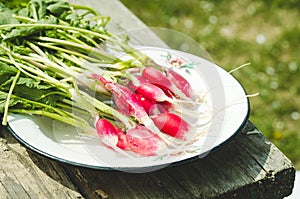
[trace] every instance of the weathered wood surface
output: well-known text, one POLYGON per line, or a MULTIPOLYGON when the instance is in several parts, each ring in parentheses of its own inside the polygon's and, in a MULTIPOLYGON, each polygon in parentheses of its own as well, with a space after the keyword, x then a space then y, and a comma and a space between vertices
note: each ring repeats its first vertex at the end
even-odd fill
MULTIPOLYGON (((232 139, 218 150, 205 157, 186 164, 165 168, 154 172, 135 174, 118 171, 103 171, 77 167, 54 161, 44 157, 21 146, 9 133, 4 127, 0 127, 0 198, 117 198, 217 198, 282 198, 290 194, 292 190, 295 173, 292 163, 271 143, 253 126, 251 122, 247 122, 246 127, 232 139)), ((72 0, 71 2, 83 3, 100 9, 102 14, 112 16, 111 31, 120 32, 126 28, 143 28, 147 27, 134 16, 118 1, 93 0, 72 0)), ((146 35, 136 35, 136 39, 142 42, 146 35)))
POLYGON ((118 171, 103 171, 77 167, 53 161, 31 151, 27 150, 18 144, 4 128, 1 132, 0 153, 1 160, 0 173, 0 193, 3 198, 40 198, 44 197, 65 198, 78 198, 82 197, 90 198, 205 198, 282 198, 290 194, 293 186, 295 172, 290 161, 249 122, 244 129, 233 139, 220 149, 205 157, 192 162, 148 173, 135 174, 118 171))

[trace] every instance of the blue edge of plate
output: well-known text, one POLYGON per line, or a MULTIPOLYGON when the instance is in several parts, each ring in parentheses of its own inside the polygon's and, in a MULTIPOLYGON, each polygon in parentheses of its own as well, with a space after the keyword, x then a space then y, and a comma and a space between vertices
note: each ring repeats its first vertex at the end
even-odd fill
MULTIPOLYGON (((20 138, 11 128, 8 123, 7 128, 16 139, 23 145, 27 148, 40 154, 46 157, 62 163, 69 164, 75 166, 83 167, 92 169, 105 170, 118 170, 125 171, 138 170, 149 169, 154 171, 156 167, 157 168, 164 168, 163 165, 158 165, 140 168, 133 167, 125 168, 127 167, 121 168, 115 167, 108 167, 89 165, 84 164, 71 161, 56 157, 52 155, 38 149, 32 146, 20 138)), ((247 103, 248 107, 247 113, 243 121, 240 126, 236 131, 236 132, 232 134, 229 138, 209 151, 207 152, 210 154, 214 152, 221 147, 226 144, 231 140, 243 129, 247 122, 249 117, 250 111, 250 103, 248 97, 247 99, 247 103)), ((168 164, 166 164, 167 167, 176 166, 177 166, 194 161, 201 158, 197 155, 195 156, 187 159, 172 163, 168 164)), ((246 93, 244 87, 240 84, 243 89, 246 95, 246 93)))

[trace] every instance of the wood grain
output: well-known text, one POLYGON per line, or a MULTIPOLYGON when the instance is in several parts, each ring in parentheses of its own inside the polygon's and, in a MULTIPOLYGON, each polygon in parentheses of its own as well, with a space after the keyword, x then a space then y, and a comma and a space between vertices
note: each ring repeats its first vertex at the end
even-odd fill
POLYGON ((31 153, 13 139, 5 129, 2 126, 0 136, 8 138, 9 142, 5 138, 0 138, 0 156, 1 160, 0 169, 0 198, 12 198, 16 199, 35 198, 78 198, 82 197, 73 184, 69 181, 68 176, 64 174, 64 171, 54 165, 49 163, 42 168, 39 168, 31 158, 29 154, 31 153), (45 168, 52 171, 51 175, 47 175, 45 168))

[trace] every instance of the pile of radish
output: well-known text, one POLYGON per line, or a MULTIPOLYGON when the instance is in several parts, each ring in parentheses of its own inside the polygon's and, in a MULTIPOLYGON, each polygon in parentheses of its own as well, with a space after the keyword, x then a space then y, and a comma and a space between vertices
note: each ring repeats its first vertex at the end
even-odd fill
POLYGON ((152 156, 166 154, 175 154, 196 142, 200 135, 207 130, 207 122, 198 122, 201 115, 198 108, 205 105, 204 96, 200 96, 194 92, 189 82, 182 76, 181 71, 177 67, 185 61, 180 58, 171 59, 169 66, 160 66, 151 58, 141 51, 136 49, 120 38, 107 31, 106 25, 110 18, 103 16, 90 7, 70 4, 63 0, 32 0, 25 4, 9 6, 0 3, 0 13, 6 20, 0 21, 0 111, 3 115, 2 125, 6 125, 9 113, 37 115, 48 117, 76 127, 82 130, 82 134, 97 136, 102 144, 115 151, 128 157, 145 156, 152 156), (122 59, 118 55, 128 57, 122 59))
POLYGON ((194 113, 194 117, 198 117, 196 109, 203 103, 198 102, 198 98, 194 92, 189 82, 181 75, 171 68, 163 67, 158 68, 156 64, 156 67, 146 66, 129 74, 130 78, 126 81, 125 85, 120 84, 108 80, 104 77, 96 74, 91 74, 90 77, 99 81, 107 91, 111 93, 114 105, 119 112, 125 115, 135 118, 138 123, 132 127, 124 127, 123 131, 116 126, 113 126, 109 121, 102 119, 96 119, 96 129, 99 136, 105 145, 113 148, 117 147, 122 150, 128 151, 132 151, 138 154, 146 156, 158 155, 166 153, 171 153, 183 148, 194 142, 197 138, 197 125, 188 123, 184 118, 189 118, 183 113, 178 111, 178 108, 194 113), (128 80, 133 78, 133 81, 128 80))

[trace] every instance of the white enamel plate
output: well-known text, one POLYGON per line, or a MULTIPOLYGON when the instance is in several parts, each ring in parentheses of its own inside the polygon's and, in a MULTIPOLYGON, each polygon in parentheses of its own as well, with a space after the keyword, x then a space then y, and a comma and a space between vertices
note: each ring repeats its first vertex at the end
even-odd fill
POLYGON ((155 169, 178 163, 184 161, 196 159, 204 156, 224 143, 229 139, 243 127, 247 120, 249 115, 249 103, 244 90, 240 84, 234 77, 224 70, 216 65, 204 59, 193 55, 178 51, 167 49, 148 47, 141 47, 140 50, 152 58, 161 65, 168 67, 173 63, 177 71, 188 80, 195 91, 201 95, 205 96, 206 103, 211 109, 212 116, 208 131, 203 133, 197 141, 191 144, 185 152, 171 155, 142 157, 144 156, 127 157, 118 153, 113 150, 102 145, 98 138, 80 136, 77 129, 68 125, 44 117, 16 114, 10 114, 8 120, 9 128, 14 137, 27 147, 45 156, 56 160, 74 165, 92 168, 103 169, 115 169, 136 171, 142 169, 155 169))

